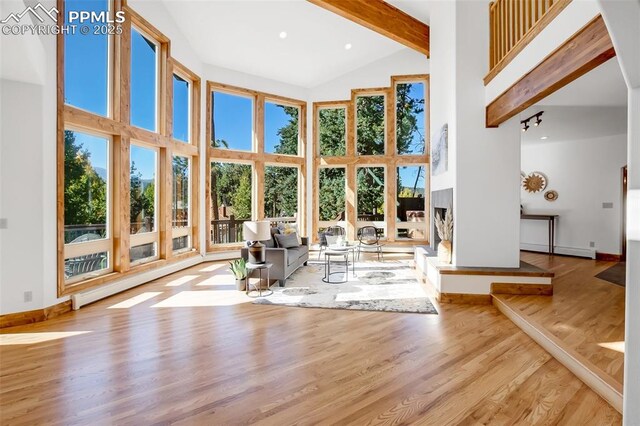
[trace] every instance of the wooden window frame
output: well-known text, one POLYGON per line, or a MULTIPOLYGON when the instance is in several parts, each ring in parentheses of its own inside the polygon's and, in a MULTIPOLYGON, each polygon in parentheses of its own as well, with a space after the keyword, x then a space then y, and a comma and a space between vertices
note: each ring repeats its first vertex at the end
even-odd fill
POLYGON ((252 198, 252 220, 265 220, 264 209, 264 164, 288 166, 295 166, 299 168, 298 183, 298 191, 300 195, 298 199, 298 227, 302 235, 306 235, 306 179, 307 175, 306 164, 306 117, 307 105, 305 101, 289 98, 267 93, 211 81, 206 82, 206 133, 207 149, 205 181, 206 229, 206 246, 207 252, 218 252, 238 249, 243 246, 244 242, 220 244, 213 244, 210 237, 212 228, 211 205, 211 175, 210 170, 212 162, 241 162, 253 164, 252 198), (212 128, 211 130, 213 108, 211 96, 213 92, 220 92, 253 98, 253 121, 254 125, 253 138, 253 151, 246 151, 211 147, 212 128), (299 121, 298 125, 299 139, 298 155, 290 155, 269 153, 265 152, 264 134, 265 106, 266 100, 278 104, 299 107, 299 121))
MULTIPOLYGON (((126 0, 113 0, 110 5, 113 12, 124 11, 126 18, 122 24, 122 35, 113 38, 110 46, 109 67, 113 70, 109 74, 109 117, 98 115, 64 103, 64 34, 57 35, 57 230, 57 293, 59 297, 88 289, 197 255, 199 251, 199 185, 200 95, 200 78, 170 56, 170 40, 126 4, 126 0), (110 157, 109 190, 112 201, 109 208, 107 226, 110 231, 111 245, 110 271, 106 271, 100 276, 78 280, 64 280, 65 243, 64 238, 64 129, 107 135, 110 139, 110 157), (158 259, 147 262, 130 264, 129 257, 131 242, 129 225, 130 169, 130 145, 132 140, 147 147, 153 147, 158 151, 156 201, 157 205, 158 259), (159 43, 158 87, 158 114, 157 133, 132 126, 130 122, 130 111, 131 31, 132 25, 159 43), (192 205, 191 251, 174 254, 172 248, 171 204, 172 178, 172 159, 174 154, 190 157, 191 161, 191 178, 190 186, 192 205), (174 68, 188 76, 192 82, 192 107, 191 133, 194 137, 189 144, 172 139, 172 78, 174 68)), ((64 16, 65 0, 57 0, 57 8, 64 16)))
POLYGON ((390 88, 376 88, 374 89, 353 89, 351 97, 353 105, 353 109, 354 119, 352 124, 353 126, 353 131, 355 142, 355 147, 354 147, 356 155, 360 157, 364 157, 385 156, 392 151, 388 151, 389 145, 389 123, 387 117, 391 103, 390 88), (383 96, 385 112, 384 122, 383 151, 381 154, 362 154, 358 153, 358 135, 357 128, 358 122, 357 103, 357 99, 361 97, 377 97, 379 96, 383 96))
MULTIPOLYGON (((396 220, 397 180, 397 165, 421 165, 430 170, 429 82, 429 75, 425 74, 391 76, 389 87, 357 89, 352 89, 350 99, 346 100, 313 102, 313 148, 314 158, 312 164, 313 168, 314 190, 312 220, 312 237, 314 242, 318 242, 317 233, 322 224, 319 220, 319 169, 323 167, 346 167, 346 187, 345 191, 346 205, 345 215, 347 239, 355 240, 358 225, 357 216, 357 167, 385 166, 385 214, 386 234, 385 241, 400 245, 428 244, 430 240, 429 227, 427 228, 424 240, 409 240, 396 238, 397 227, 396 220), (395 92, 397 83, 410 83, 415 82, 425 83, 425 154, 398 154, 396 146, 396 99, 395 92), (357 155, 357 144, 356 131, 357 127, 356 112, 356 97, 385 93, 385 155, 357 155), (319 142, 319 111, 323 108, 346 108, 346 156, 321 156, 319 142)), ((430 216, 430 192, 425 197, 425 217, 428 223, 430 216)), ((428 189, 430 175, 427 175, 426 184, 428 189)))

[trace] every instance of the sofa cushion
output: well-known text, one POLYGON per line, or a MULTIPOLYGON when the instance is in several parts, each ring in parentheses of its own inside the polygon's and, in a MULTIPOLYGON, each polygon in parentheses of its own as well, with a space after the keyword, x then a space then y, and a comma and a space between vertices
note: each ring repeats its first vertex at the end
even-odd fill
POLYGON ((276 234, 275 237, 278 247, 288 249, 296 247, 300 245, 298 241, 297 235, 293 233, 294 234, 276 234))
POLYGON ((305 252, 304 248, 300 247, 294 247, 296 248, 291 248, 287 249, 287 266, 291 265, 297 262, 298 260, 305 252))

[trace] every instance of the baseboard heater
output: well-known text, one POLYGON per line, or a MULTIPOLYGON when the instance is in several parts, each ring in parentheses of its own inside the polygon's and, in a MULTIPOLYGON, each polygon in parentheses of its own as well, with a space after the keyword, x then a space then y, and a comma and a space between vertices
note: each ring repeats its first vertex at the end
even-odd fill
POLYGON ((144 272, 123 279, 106 285, 71 295, 72 306, 73 310, 77 310, 83 306, 97 301, 148 282, 196 265, 206 260, 201 256, 194 256, 194 257, 169 265, 144 272))

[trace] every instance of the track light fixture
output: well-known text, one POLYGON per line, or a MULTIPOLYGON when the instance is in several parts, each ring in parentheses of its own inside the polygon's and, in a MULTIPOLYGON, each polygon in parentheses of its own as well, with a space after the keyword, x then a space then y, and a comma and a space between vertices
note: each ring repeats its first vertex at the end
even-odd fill
POLYGON ((537 127, 538 126, 542 123, 542 121, 541 117, 544 112, 545 111, 539 111, 539 112, 523 120, 521 120, 522 127, 522 131, 525 132, 530 128, 529 122, 533 119, 535 118, 535 122, 532 124, 537 127))

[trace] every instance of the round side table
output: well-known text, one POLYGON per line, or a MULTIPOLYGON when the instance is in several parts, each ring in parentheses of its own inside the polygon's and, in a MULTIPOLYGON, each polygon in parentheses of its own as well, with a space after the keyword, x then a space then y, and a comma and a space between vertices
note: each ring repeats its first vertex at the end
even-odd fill
POLYGON ((250 297, 262 297, 262 271, 266 269, 266 279, 267 291, 269 292, 266 296, 273 294, 273 292, 269 286, 269 278, 270 270, 273 265, 272 263, 255 264, 247 262, 246 266, 247 268, 247 277, 246 294, 250 297), (255 270, 259 270, 259 279, 257 284, 250 284, 250 276, 255 270), (259 296, 251 296, 251 291, 257 291, 259 296), (249 289, 253 285, 254 290, 249 289))

